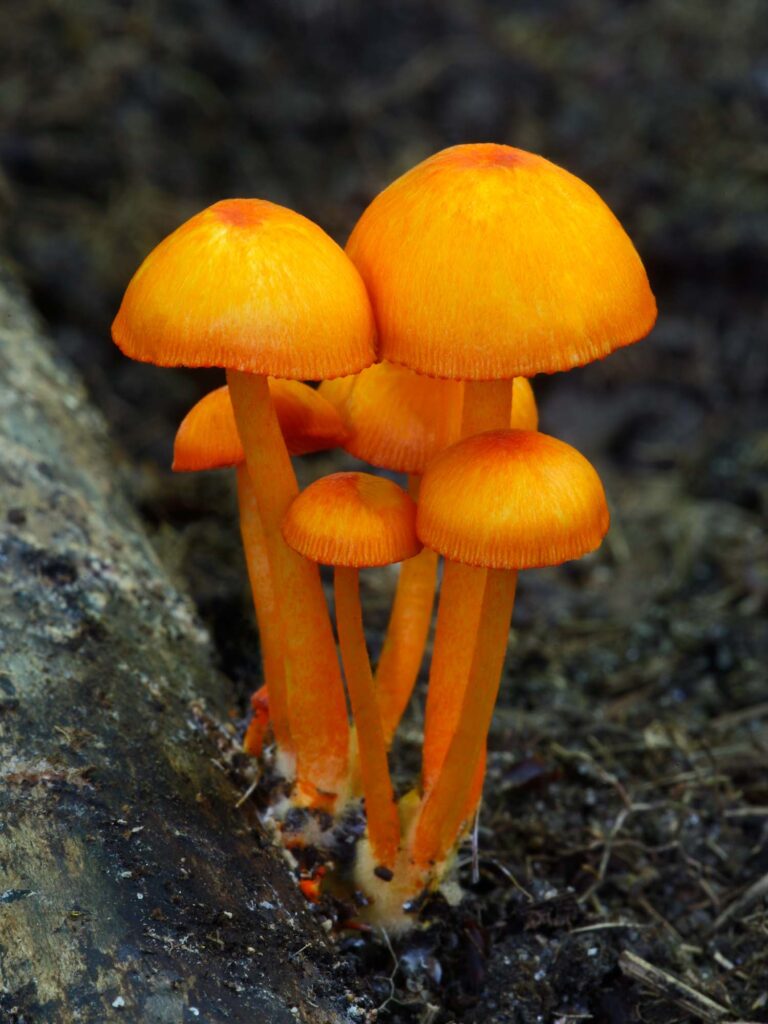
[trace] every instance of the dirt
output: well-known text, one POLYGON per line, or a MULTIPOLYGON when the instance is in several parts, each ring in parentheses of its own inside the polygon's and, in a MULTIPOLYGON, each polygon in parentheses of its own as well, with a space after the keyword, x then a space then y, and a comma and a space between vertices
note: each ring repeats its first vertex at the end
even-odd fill
MULTIPOLYGON (((0 42, 6 85, 0 97, 0 198, 6 213, 4 237, 65 355, 78 366, 123 448, 119 470, 176 580, 190 590, 216 641, 221 666, 239 687, 241 716, 258 671, 258 650, 239 553, 231 481, 224 475, 172 477, 167 468, 176 422, 219 375, 155 370, 122 361, 107 339, 109 323, 127 279, 144 253, 184 217, 223 195, 261 194, 315 217, 341 241, 375 190, 424 155, 452 142, 493 139, 540 151, 587 179, 609 201, 639 247, 660 303, 660 322, 650 339, 586 369, 534 382, 545 429, 575 444, 599 466, 612 504, 613 528, 600 554, 562 569, 527 573, 521 581, 505 685, 490 740, 489 777, 475 846, 462 855, 463 904, 425 908, 426 927, 401 944, 358 933, 338 940, 352 980, 380 1019, 402 1022, 768 1020, 768 907, 760 881, 768 876, 768 366, 765 268, 768 209, 765 119, 768 108, 768 18, 754 0, 617 4, 599 0, 510 5, 499 2, 303 3, 81 3, 71 6, 28 0, 0 42), (629 953, 690 986, 699 1003, 652 970, 638 981, 629 953)), ((370 573, 364 581, 371 649, 379 644, 393 577, 370 573)), ((417 769, 422 690, 408 716, 397 751, 403 786, 417 769)), ((305 477, 325 472, 341 460, 315 456, 304 463, 305 477)))

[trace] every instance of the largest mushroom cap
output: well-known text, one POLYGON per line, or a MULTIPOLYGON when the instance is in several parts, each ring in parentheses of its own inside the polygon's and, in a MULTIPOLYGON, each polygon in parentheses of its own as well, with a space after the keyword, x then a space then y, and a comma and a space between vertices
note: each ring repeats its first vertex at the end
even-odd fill
POLYGON ((589 461, 569 444, 535 431, 507 430, 474 435, 445 450, 430 463, 421 484, 416 531, 424 544, 453 561, 494 569, 521 569, 557 564, 580 557, 599 546, 609 526, 609 514, 601 480, 589 461))
POLYGON ((349 239, 346 250, 366 281, 378 322, 381 357, 429 375, 470 380, 488 380, 563 370, 597 359, 646 335, 656 320, 656 306, 642 263, 626 233, 601 198, 585 182, 541 157, 500 144, 470 144, 444 150, 416 166, 385 189, 366 209, 349 239))
POLYGON ((373 362, 375 332, 370 304, 358 272, 335 242, 313 222, 290 210, 260 199, 222 200, 191 218, 165 239, 148 255, 130 282, 111 330, 116 344, 131 358, 166 366, 216 366, 253 373, 295 379, 321 379, 357 372, 373 362))

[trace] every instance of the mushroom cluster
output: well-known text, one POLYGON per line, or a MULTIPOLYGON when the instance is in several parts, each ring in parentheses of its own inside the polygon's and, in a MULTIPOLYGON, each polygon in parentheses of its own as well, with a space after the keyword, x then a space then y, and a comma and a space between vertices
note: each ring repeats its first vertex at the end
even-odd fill
POLYGON ((540 432, 530 377, 580 366, 644 337, 655 322, 656 306, 640 258, 617 220, 590 186, 541 157, 500 144, 471 144, 446 149, 415 167, 384 190, 363 213, 343 252, 318 226, 296 213, 263 200, 235 199, 217 203, 186 222, 151 252, 130 282, 113 327, 113 339, 127 356, 165 366, 217 366, 226 370, 227 384, 202 399, 183 420, 176 437, 173 468, 182 472, 235 466, 242 538, 261 640, 264 684, 256 691, 244 747, 281 779, 270 815, 311 900, 326 886, 337 895, 356 893, 357 916, 396 929, 413 924, 420 894, 442 885, 479 803, 485 771, 486 740, 504 664, 518 571, 576 559, 598 547, 610 523, 604 491, 594 467, 570 445, 540 432), (427 692, 421 777, 405 786, 393 782, 390 747, 424 661, 438 594, 427 692), (381 656, 372 667, 365 639, 358 570, 402 563, 381 656), (291 457, 336 447, 387 473, 340 472, 316 480, 299 493, 291 457), (334 569, 335 634, 320 574, 320 564, 334 569))

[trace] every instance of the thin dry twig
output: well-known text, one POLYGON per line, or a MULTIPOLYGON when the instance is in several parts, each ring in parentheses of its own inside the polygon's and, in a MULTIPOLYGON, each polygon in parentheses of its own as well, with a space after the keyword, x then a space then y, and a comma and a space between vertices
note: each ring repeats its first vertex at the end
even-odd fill
POLYGON ((755 882, 739 897, 730 904, 717 918, 713 924, 711 931, 714 932, 719 930, 730 921, 741 914, 759 900, 768 896, 768 873, 755 882))
POLYGON ((624 950, 619 959, 619 966, 623 974, 635 981, 641 983, 697 1018, 707 1022, 722 1022, 731 1016, 731 1011, 702 993, 697 991, 677 977, 651 964, 628 950, 624 950))

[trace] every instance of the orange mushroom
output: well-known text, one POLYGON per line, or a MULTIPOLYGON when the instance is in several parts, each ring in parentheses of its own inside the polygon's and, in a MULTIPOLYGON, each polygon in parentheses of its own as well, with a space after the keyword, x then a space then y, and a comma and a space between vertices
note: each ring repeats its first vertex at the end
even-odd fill
MULTIPOLYGON (((180 472, 238 466, 246 460, 237 427, 229 390, 226 385, 210 392, 197 402, 182 420, 175 438, 172 470, 180 472)), ((269 378, 269 390, 288 453, 294 457, 342 446, 348 435, 348 431, 334 405, 324 398, 320 392, 298 381, 269 378)))
POLYGON ((320 379, 358 372, 374 360, 374 323, 366 291, 357 271, 341 250, 319 227, 295 212, 259 199, 236 199, 219 202, 190 219, 158 245, 144 261, 129 284, 113 326, 113 339, 127 356, 160 365, 221 366, 227 370, 231 396, 263 527, 270 569, 284 622, 284 660, 287 693, 297 712, 292 736, 297 756, 297 800, 332 802, 345 777, 348 751, 348 726, 344 694, 329 617, 317 567, 296 555, 283 541, 279 525, 298 488, 269 394, 267 375, 296 379, 320 379))
MULTIPOLYGON (((642 263, 626 233, 604 202, 585 182, 539 156, 501 144, 466 144, 443 150, 407 172, 376 197, 359 219, 346 247, 367 285, 378 323, 381 357, 435 377, 478 382, 506 382, 515 377, 568 369, 601 357, 646 335, 656 319, 656 306, 642 263)), ((499 428, 508 425, 509 385, 468 386, 464 409, 465 435, 479 427, 499 428)))
MULTIPOLYGON (((565 370, 604 356, 647 335, 656 320, 656 305, 643 265, 628 236, 602 199, 585 182, 541 157, 503 144, 467 144, 440 151, 401 176, 372 201, 353 230, 346 249, 366 283, 377 320, 380 357, 435 377, 465 381, 461 437, 510 425, 511 378, 565 370)), ((477 576, 458 563, 449 562, 443 575, 428 696, 434 709, 452 701, 457 667, 467 660, 481 615, 482 591, 477 576)), ((437 755, 426 759, 427 766, 440 761, 437 755)))
MULTIPOLYGON (((267 724, 270 720, 280 753, 285 757, 293 754, 284 672, 282 626, 269 568, 268 555, 255 492, 245 465, 245 456, 238 432, 228 388, 224 386, 207 394, 187 413, 176 433, 172 470, 179 472, 237 467, 237 486, 241 533, 260 637, 266 693, 259 691, 253 697, 253 717, 245 739, 245 749, 255 756, 259 754, 267 724)), ((288 452, 292 455, 301 455, 338 446, 345 440, 347 432, 336 409, 310 387, 300 382, 269 379, 269 390, 288 452)), ((284 763, 285 770, 292 774, 290 766, 284 763)))
POLYGON ((432 714, 425 726, 424 777, 427 781, 412 843, 412 855, 416 868, 427 871, 445 860, 476 800, 477 774, 495 701, 506 651, 518 569, 560 564, 597 548, 608 529, 609 515, 602 484, 592 465, 572 447, 552 437, 533 431, 510 430, 489 432, 465 439, 436 457, 423 478, 416 531, 423 543, 444 556, 447 563, 462 563, 482 595, 478 629, 468 661, 461 667, 466 678, 457 677, 452 702, 445 700, 440 715, 432 714))
MULTIPOLYGON (((430 459, 459 438, 464 388, 460 382, 435 380, 391 363, 381 362, 355 375, 321 383, 319 392, 337 408, 349 433, 342 446, 351 454, 381 468, 408 474, 409 493, 417 501, 420 479, 430 459)), ((417 679, 431 621, 437 570, 437 555, 428 549, 402 564, 385 641, 374 676, 387 744, 391 742, 417 679)), ((539 416, 530 382, 524 378, 515 378, 511 427, 536 430, 539 416)))
POLYGON ((400 828, 387 761, 386 745, 365 641, 359 592, 359 568, 381 566, 413 558, 422 547, 415 534, 416 507, 410 497, 392 481, 367 473, 337 473, 314 482, 293 501, 283 521, 283 536, 292 548, 312 561, 333 566, 337 627, 342 658, 357 736, 359 757, 371 849, 379 865, 391 870, 400 844, 400 828))

